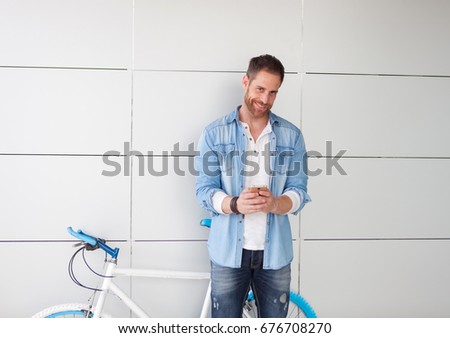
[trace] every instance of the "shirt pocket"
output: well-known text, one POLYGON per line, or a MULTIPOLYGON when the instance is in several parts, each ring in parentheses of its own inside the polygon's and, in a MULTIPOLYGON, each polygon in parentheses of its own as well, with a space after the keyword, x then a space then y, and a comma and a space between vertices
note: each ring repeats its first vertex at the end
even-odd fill
MULTIPOLYGON (((233 168, 235 161, 235 159, 239 157, 239 153, 236 149, 235 144, 231 143, 226 144, 218 144, 214 146, 214 151, 216 152, 218 161, 219 163, 222 174, 229 176, 233 175, 232 174, 233 168)), ((235 167, 234 170, 238 170, 235 167)))
POLYGON ((294 157, 294 149, 293 147, 285 146, 276 146, 276 151, 275 166, 274 171, 279 174, 285 175, 288 172, 294 157))

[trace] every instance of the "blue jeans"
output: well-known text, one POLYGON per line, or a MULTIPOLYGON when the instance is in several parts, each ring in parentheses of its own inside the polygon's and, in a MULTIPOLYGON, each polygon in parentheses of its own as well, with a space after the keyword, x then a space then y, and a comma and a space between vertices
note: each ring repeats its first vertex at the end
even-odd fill
POLYGON ((263 269, 263 251, 251 251, 243 249, 243 254, 241 268, 231 268, 220 266, 211 261, 211 299, 212 303, 211 314, 213 318, 237 318, 242 317, 242 309, 250 287, 254 294, 258 312, 258 316, 264 318, 282 318, 286 317, 288 309, 290 288, 291 274, 290 264, 278 270, 271 270, 263 269))

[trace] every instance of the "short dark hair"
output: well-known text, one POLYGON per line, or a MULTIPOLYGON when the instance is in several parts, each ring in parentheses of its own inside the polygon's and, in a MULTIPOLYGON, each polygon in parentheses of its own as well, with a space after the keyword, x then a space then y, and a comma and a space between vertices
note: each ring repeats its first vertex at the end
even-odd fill
POLYGON ((266 54, 254 57, 250 60, 249 65, 247 71, 247 75, 251 81, 256 75, 259 71, 263 70, 267 71, 271 73, 278 74, 282 84, 284 77, 284 67, 280 60, 275 57, 271 55, 266 54))

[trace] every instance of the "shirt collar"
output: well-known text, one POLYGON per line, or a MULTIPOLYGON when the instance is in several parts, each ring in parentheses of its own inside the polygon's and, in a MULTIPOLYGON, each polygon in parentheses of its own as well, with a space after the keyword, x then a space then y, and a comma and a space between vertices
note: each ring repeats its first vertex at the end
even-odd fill
MULTIPOLYGON (((236 107, 226 118, 227 123, 232 123, 230 122, 236 121, 236 123, 239 123, 238 114, 241 105, 240 105, 236 107)), ((278 116, 269 111, 269 123, 273 126, 274 123, 279 123, 279 119, 278 116)))

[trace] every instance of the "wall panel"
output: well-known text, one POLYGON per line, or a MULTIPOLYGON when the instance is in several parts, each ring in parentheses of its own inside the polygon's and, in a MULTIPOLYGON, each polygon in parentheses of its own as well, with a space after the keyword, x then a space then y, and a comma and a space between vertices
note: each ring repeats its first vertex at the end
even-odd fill
POLYGON ((436 241, 306 241, 302 243, 302 262, 300 266, 301 286, 302 293, 313 305, 319 317, 358 317, 391 318, 406 317, 414 318, 429 317, 448 317, 450 313, 450 300, 445 296, 449 293, 450 271, 448 264, 437 257, 449 257, 450 247, 448 240, 436 241))
POLYGON ((1 155, 0 160, 0 183, 2 190, 0 197, 0 211, 1 217, 0 238, 11 240, 25 240, 68 239, 67 226, 79 227, 110 239, 128 239, 130 235, 130 178, 124 176, 108 177, 101 175, 106 166, 100 157, 30 156, 13 156, 1 155))
POLYGON ((406 74, 425 75, 450 75, 450 66, 447 61, 450 56, 450 46, 447 42, 450 29, 448 18, 450 3, 439 0, 434 0, 425 2, 397 0, 393 1, 351 0, 340 1, 324 0, 305 0, 303 12, 303 62, 302 69, 307 72, 332 73, 406 74))
POLYGON ((30 0, 9 0, 0 2, 0 39, 2 46, 0 57, 0 66, 63 67, 112 68, 130 68, 131 62, 133 0, 102 0, 92 1, 86 0, 76 1, 66 0, 62 1, 44 0, 38 2, 30 0))
POLYGON ((327 141, 331 141, 333 155, 344 149, 346 156, 446 157, 450 156, 450 137, 447 129, 450 124, 450 99, 448 94, 450 90, 450 78, 395 77, 317 75, 305 75, 303 88, 302 119, 303 129, 309 150, 319 151, 323 155, 330 155, 327 151, 327 141))
POLYGON ((131 117, 131 73, 120 71, 71 70, 53 69, 0 69, 0 89, 2 96, 0 103, 0 153, 20 154, 101 154, 110 150, 122 151, 124 142, 130 142, 131 117))
POLYGON ((345 159, 337 161, 347 175, 340 175, 334 168, 330 175, 326 175, 327 159, 310 159, 310 170, 317 173, 311 176, 309 188, 313 201, 302 213, 302 237, 308 239, 349 238, 353 239, 378 238, 450 238, 450 231, 447 220, 450 216, 447 203, 450 197, 450 160, 402 159, 345 159))
POLYGON ((283 7, 269 0, 258 1, 254 0, 246 1, 192 0, 188 2, 181 0, 172 1, 156 0, 148 1, 136 0, 135 5, 135 44, 134 65, 136 69, 169 70, 245 70, 249 59, 254 56, 267 53, 275 55, 283 61, 287 70, 298 70, 300 61, 301 13, 301 1, 289 0, 283 1, 283 7))

